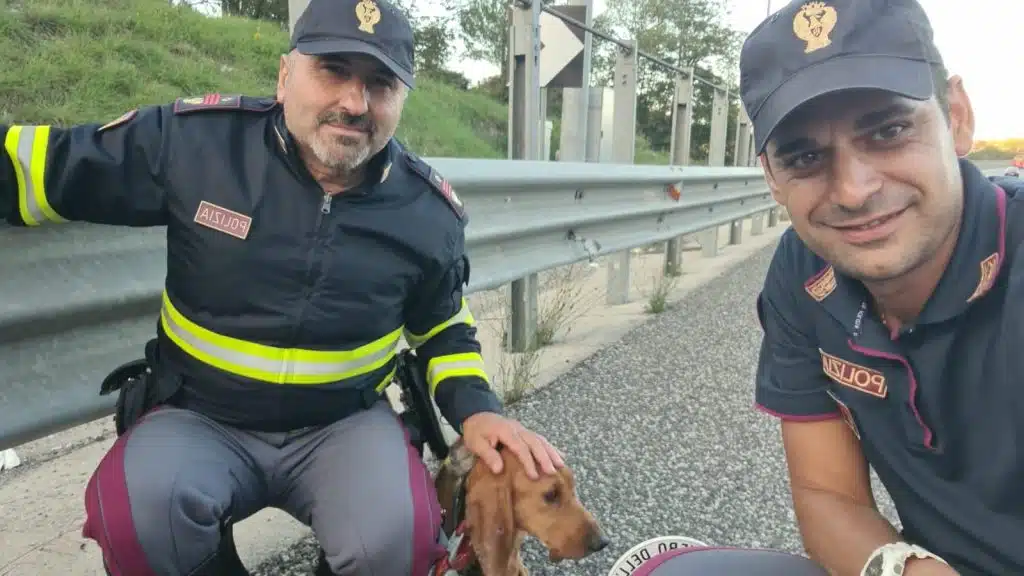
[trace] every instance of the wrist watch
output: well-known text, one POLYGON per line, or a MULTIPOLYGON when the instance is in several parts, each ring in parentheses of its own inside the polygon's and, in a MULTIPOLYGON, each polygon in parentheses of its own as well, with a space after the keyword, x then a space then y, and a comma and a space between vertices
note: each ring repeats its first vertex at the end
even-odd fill
POLYGON ((862 570, 859 576, 898 576, 903 575, 906 563, 911 557, 923 559, 931 558, 947 564, 941 557, 919 546, 903 542, 896 542, 882 545, 874 551, 862 570))

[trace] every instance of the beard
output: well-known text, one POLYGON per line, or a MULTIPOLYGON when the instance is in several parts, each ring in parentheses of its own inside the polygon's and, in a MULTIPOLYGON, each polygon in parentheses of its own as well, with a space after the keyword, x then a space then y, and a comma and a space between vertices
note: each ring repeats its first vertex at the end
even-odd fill
POLYGON ((351 172, 362 166, 374 152, 373 148, 378 136, 377 128, 368 116, 352 116, 334 112, 321 115, 317 120, 317 131, 310 143, 311 150, 318 160, 326 167, 339 173, 351 172), (332 135, 323 133, 320 129, 329 124, 340 125, 363 132, 362 136, 332 135))

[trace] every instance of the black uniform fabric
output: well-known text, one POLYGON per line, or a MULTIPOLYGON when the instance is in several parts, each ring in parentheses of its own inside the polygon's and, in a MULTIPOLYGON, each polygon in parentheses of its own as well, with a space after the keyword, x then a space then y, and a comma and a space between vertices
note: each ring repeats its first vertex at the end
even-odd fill
POLYGON ((962 160, 964 211, 957 246, 943 276, 916 322, 891 334, 873 310, 867 289, 814 254, 791 229, 784 235, 774 257, 756 306, 764 333, 757 376, 756 401, 761 410, 789 420, 843 418, 859 438, 863 451, 896 505, 905 538, 938 554, 965 576, 1024 573, 1024 492, 1020 491, 1024 465, 1018 438, 1024 437, 1024 385, 1020 385, 1024 367, 1024 307, 1024 249, 1024 187, 1018 179, 997 179, 998 187, 968 161, 962 160))
MULTIPOLYGON (((284 431, 334 422, 372 389, 382 387, 396 362, 385 350, 405 330, 419 338, 417 352, 424 360, 479 358, 480 347, 461 293, 470 273, 464 238, 466 221, 461 203, 440 174, 393 139, 371 162, 363 185, 330 198, 305 168, 285 127, 281 109, 272 99, 211 95, 140 109, 106 126, 86 125, 70 127, 0 126, 6 153, 0 155, 0 216, 17 226, 72 220, 114 225, 167 227, 167 272, 163 314, 157 328, 162 369, 182 380, 179 404, 236 427, 268 431, 284 431), (290 381, 287 369, 296 348, 307 359, 317 351, 350 351, 360 369, 334 381, 290 381), (201 353, 203 344, 167 334, 169 325, 187 323, 214 343, 232 339, 233 346, 264 369, 262 377, 242 376, 201 353)), ((457 430, 471 413, 503 410, 481 370, 462 370, 436 383, 435 399, 443 415, 457 430)))

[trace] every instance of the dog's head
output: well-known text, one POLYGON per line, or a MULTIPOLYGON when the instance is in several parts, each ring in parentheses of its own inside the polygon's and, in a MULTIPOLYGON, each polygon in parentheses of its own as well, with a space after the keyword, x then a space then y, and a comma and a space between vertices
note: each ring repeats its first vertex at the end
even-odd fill
POLYGON ((482 462, 476 462, 471 466, 466 479, 466 512, 467 534, 485 574, 500 574, 516 554, 523 533, 535 536, 549 551, 549 557, 552 562, 568 559, 579 559, 604 548, 610 543, 595 518, 580 502, 576 493, 574 476, 567 466, 560 469, 553 475, 542 474, 538 480, 531 480, 517 457, 510 450, 502 449, 503 471, 496 475, 482 462), (493 570, 487 565, 503 567, 493 570))

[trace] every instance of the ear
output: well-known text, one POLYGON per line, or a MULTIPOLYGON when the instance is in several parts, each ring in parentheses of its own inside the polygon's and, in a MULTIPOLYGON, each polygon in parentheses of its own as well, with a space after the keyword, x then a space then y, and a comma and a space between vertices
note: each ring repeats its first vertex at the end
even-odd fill
POLYGON ((963 84, 963 80, 958 74, 950 77, 947 88, 947 94, 950 129, 957 157, 965 157, 973 147, 973 141, 975 126, 975 119, 972 105, 963 84))
POLYGON ((510 476, 507 468, 499 475, 495 475, 484 466, 477 466, 468 480, 467 489, 467 533, 483 574, 506 574, 515 550, 517 531, 515 523, 510 476))
POLYGON ((290 72, 289 66, 291 62, 291 59, 288 54, 285 54, 280 57, 279 68, 279 74, 276 91, 276 99, 279 103, 283 102, 285 88, 287 81, 287 77, 290 72))

